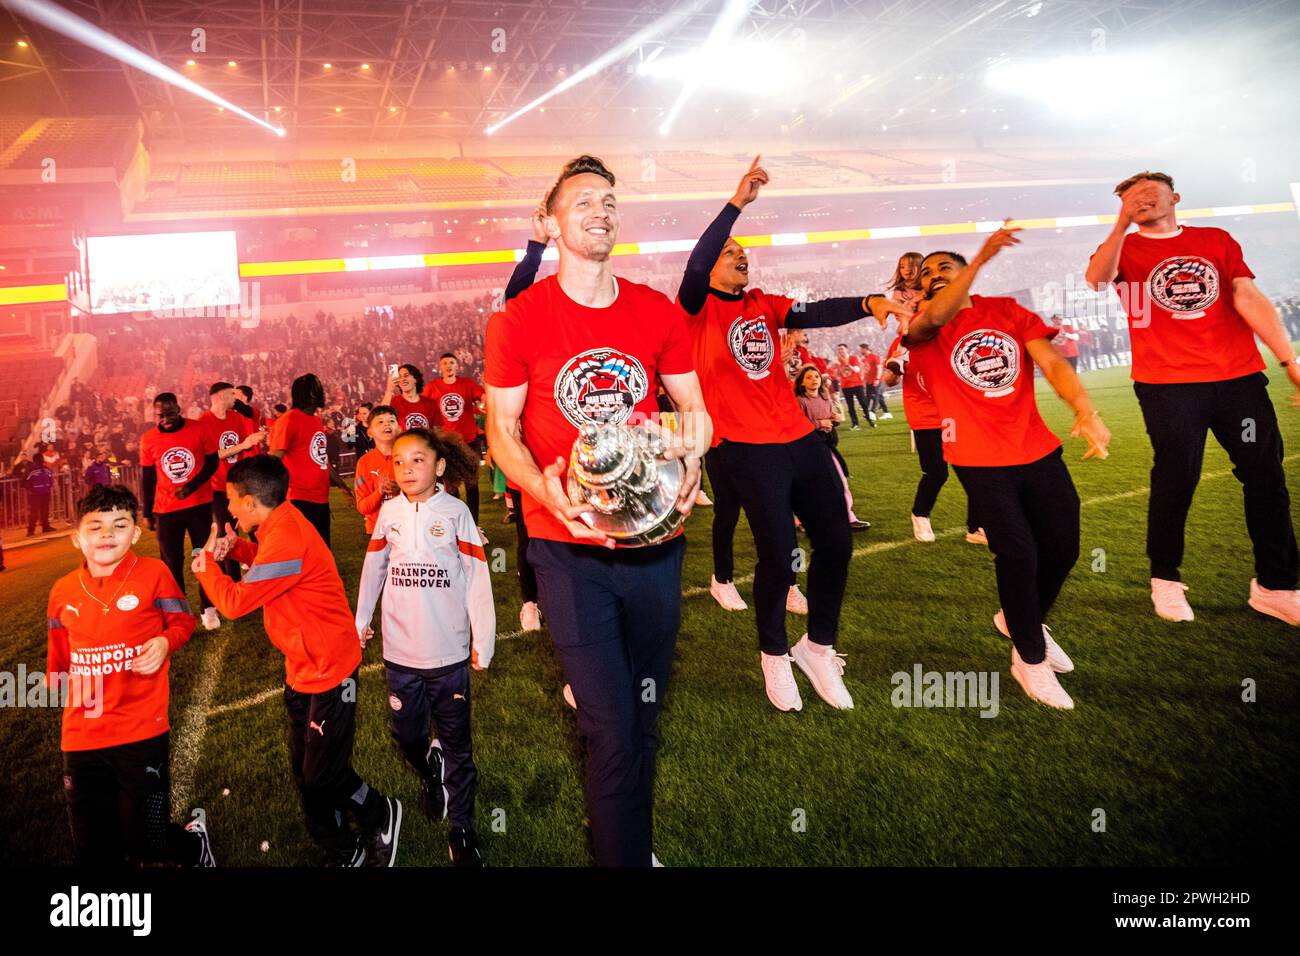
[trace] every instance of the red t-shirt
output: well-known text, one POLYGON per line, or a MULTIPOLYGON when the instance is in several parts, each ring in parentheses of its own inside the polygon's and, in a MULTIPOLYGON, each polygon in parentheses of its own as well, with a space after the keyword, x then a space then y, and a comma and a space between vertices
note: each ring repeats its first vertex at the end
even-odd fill
MULTIPOLYGON (((541 469, 561 457, 567 465, 579 425, 589 423, 623 423, 657 417, 656 386, 659 375, 692 372, 690 341, 681 312, 660 292, 626 279, 617 279, 617 297, 608 308, 591 308, 575 302, 564 293, 555 274, 534 284, 507 304, 505 311, 492 314, 487 325, 484 382, 499 388, 529 386, 522 418, 523 441, 541 469)), ((525 492, 523 496, 524 519, 530 536, 564 542, 579 543, 549 511, 525 492)))
MULTIPOLYGON (((218 417, 209 410, 203 413, 199 420, 211 433, 218 453, 243 441, 254 431, 253 422, 234 411, 229 411, 224 419, 218 417)), ((214 492, 225 493, 227 474, 230 466, 239 460, 240 454, 219 461, 218 468, 211 481, 211 487, 214 492)))
POLYGON ((862 364, 857 356, 851 354, 842 360, 837 358, 831 369, 838 379, 842 389, 851 389, 861 386, 863 382, 862 364))
POLYGON ((435 401, 426 397, 419 397, 414 403, 399 395, 394 395, 390 403, 396 412, 401 430, 406 430, 417 427, 429 429, 443 427, 443 423, 435 401))
POLYGON ((326 432, 320 418, 297 409, 291 409, 274 421, 269 434, 268 448, 272 452, 283 451, 282 459, 290 475, 289 499, 317 503, 327 503, 329 499, 329 480, 326 432))
POLYGON ((772 444, 789 442, 805 436, 813 429, 797 403, 789 379, 782 373, 780 333, 794 300, 749 288, 738 300, 728 300, 710 292, 699 314, 686 316, 695 367, 699 376, 705 404, 713 424, 713 446, 724 440, 747 443, 772 444))
POLYGON ((200 471, 207 456, 216 452, 215 438, 209 428, 198 421, 185 419, 181 428, 174 432, 164 432, 156 427, 145 433, 140 442, 140 463, 142 467, 156 466, 157 478, 153 514, 161 514, 212 503, 212 485, 208 483, 184 499, 175 498, 175 490, 189 481, 200 471))
POLYGON ((917 375, 910 361, 909 351, 902 343, 902 336, 898 335, 888 349, 887 358, 900 357, 903 367, 902 382, 903 412, 911 430, 937 429, 942 427, 942 418, 933 399, 916 381, 917 375))
POLYGON ((934 399, 942 418, 940 426, 948 429, 943 445, 945 459, 951 464, 969 466, 1009 466, 1034 463, 1060 446, 1060 441, 1045 425, 1038 411, 1034 393, 1033 364, 1024 343, 1037 338, 1051 338, 1057 332, 1011 298, 971 297, 973 305, 958 312, 931 340, 909 347, 911 368, 918 376, 918 382, 934 399))
POLYGON ((861 356, 864 382, 868 385, 876 385, 880 383, 882 375, 880 357, 873 352, 869 352, 865 355, 861 356))
POLYGON ((473 441, 480 432, 475 416, 475 404, 483 399, 483 388, 473 379, 458 376, 454 383, 448 384, 440 377, 428 383, 424 390, 424 396, 435 402, 443 422, 443 427, 459 435, 467 442, 473 441))
POLYGON ((84 564, 57 580, 50 593, 47 610, 48 637, 47 683, 54 688, 62 675, 68 675, 68 695, 62 718, 61 750, 68 751, 96 750, 149 739, 168 731, 169 673, 170 656, 190 638, 196 624, 187 600, 162 561, 129 552, 109 577, 91 577, 84 564), (144 644, 158 635, 167 638, 170 653, 157 672, 147 676, 135 673, 132 667, 144 644))
POLYGON ((1127 312, 1132 346, 1132 379, 1147 383, 1220 382, 1258 372, 1265 368, 1251 328, 1232 305, 1232 281, 1237 278, 1254 276, 1243 260, 1241 248, 1228 232, 1218 228, 1182 226, 1176 235, 1156 239, 1133 232, 1125 237, 1114 283, 1127 312))

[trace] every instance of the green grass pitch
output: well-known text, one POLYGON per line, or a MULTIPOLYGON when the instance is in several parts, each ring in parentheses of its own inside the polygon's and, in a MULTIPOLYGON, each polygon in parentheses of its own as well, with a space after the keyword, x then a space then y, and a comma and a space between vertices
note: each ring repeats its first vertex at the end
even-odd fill
MULTIPOLYGON (((1144 548, 1147 475, 1152 457, 1125 369, 1084 376, 1114 435, 1110 460, 1081 462, 1082 443, 1067 440, 1066 457, 1083 502, 1081 557, 1048 621, 1078 668, 1061 679, 1077 709, 1063 714, 1030 702, 1009 675, 1009 643, 991 627, 997 601, 989 552, 962 541, 965 498, 955 477, 945 486, 933 519, 941 540, 928 546, 912 541, 908 512, 918 472, 902 414, 873 431, 841 432, 858 513, 874 526, 856 539, 839 640, 856 709, 837 713, 820 701, 801 674, 802 714, 778 714, 764 698, 752 613, 727 614, 708 597, 710 510, 701 508, 688 523, 682 625, 662 726, 656 809, 656 853, 668 865, 1163 865, 1239 863, 1291 857, 1300 736, 1300 633, 1245 606, 1252 565, 1239 486, 1212 438, 1189 526, 1184 578, 1198 619, 1189 625, 1164 623, 1152 613, 1144 548), (1000 711, 984 720, 976 708, 897 709, 890 676, 920 663, 926 671, 1000 671, 1000 711), (1255 682, 1257 700, 1242 701, 1245 680, 1255 682)), ((287 764, 280 688, 284 667, 255 614, 211 633, 199 630, 172 663, 173 790, 176 800, 206 809, 218 862, 224 865, 303 865, 314 859, 287 764)), ((488 865, 580 865, 590 862, 582 824, 581 755, 574 717, 561 699, 562 678, 544 631, 502 640, 491 670, 474 674, 474 735, 479 774, 478 824, 488 865)), ((7 708, 0 711, 0 864, 70 863, 71 846, 61 789, 57 710, 7 708)), ((418 812, 417 781, 390 741, 377 640, 366 650, 354 764, 366 779, 407 803, 399 865, 448 865, 444 824, 431 824, 418 812)), ((0 670, 45 668, 44 606, 51 582, 79 560, 66 540, 10 553, 11 570, 0 576, 0 670)), ((493 579, 500 634, 518 630, 513 533, 484 481, 483 526, 508 563, 493 579)), ((361 521, 336 491, 334 541, 344 582, 354 596, 364 549, 361 521)), ((1272 392, 1286 441, 1293 502, 1300 502, 1300 418, 1281 374, 1273 371, 1272 392)), ((1071 414, 1039 383, 1039 401, 1050 427, 1064 436, 1071 414)), ((736 539, 737 575, 752 573, 754 548, 743 520, 736 539)), ((798 640, 804 619, 791 615, 788 630, 798 640)), ((157 553, 147 533, 139 550, 157 553)))

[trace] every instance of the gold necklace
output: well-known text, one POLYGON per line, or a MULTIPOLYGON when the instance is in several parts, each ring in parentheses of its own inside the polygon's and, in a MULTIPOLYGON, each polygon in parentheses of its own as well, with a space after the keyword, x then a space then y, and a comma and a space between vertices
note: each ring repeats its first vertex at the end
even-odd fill
POLYGON ((122 583, 117 590, 110 598, 108 602, 101 601, 92 594, 86 586, 82 574, 77 577, 85 594, 92 600, 101 605, 103 614, 106 615, 110 612, 110 606, 124 588, 130 574, 138 563, 138 557, 133 556, 134 559, 124 576, 122 583))

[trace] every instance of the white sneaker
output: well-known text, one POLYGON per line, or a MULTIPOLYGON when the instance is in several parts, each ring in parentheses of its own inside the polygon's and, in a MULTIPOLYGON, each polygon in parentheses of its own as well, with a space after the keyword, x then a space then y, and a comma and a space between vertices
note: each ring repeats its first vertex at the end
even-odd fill
POLYGON ((983 528, 979 528, 973 532, 967 532, 964 539, 969 543, 986 546, 988 545, 988 540, 985 532, 983 528))
POLYGON ((519 617, 521 629, 525 631, 533 631, 540 630, 541 626, 541 617, 540 610, 536 602, 529 602, 522 604, 519 617))
POLYGON ((766 692, 769 700, 777 709, 784 712, 802 710, 802 702, 797 685, 794 679, 791 665, 793 658, 789 655, 771 655, 760 651, 761 665, 765 680, 766 692))
MULTIPOLYGON (((1046 647, 1046 655, 1045 659, 1054 671, 1058 673, 1067 673, 1075 669, 1072 661, 1052 637, 1049 629, 1044 623, 1042 631, 1046 647)), ((1010 638, 1009 631, 1006 625, 1004 613, 1001 609, 994 616, 993 621, 998 631, 1005 637, 1010 638)))
POLYGON ((1188 587, 1180 582, 1151 578, 1151 594, 1157 615, 1165 620, 1176 621, 1194 621, 1194 613, 1184 595, 1188 587))
POLYGON ((701 487, 697 492, 694 502, 696 506, 707 507, 713 504, 711 500, 701 487))
POLYGON ((868 417, 871 422, 877 422, 877 415, 873 412, 869 412, 868 417))
POLYGON ((802 615, 808 614, 808 605, 807 600, 800 590, 797 584, 790 586, 787 596, 786 609, 788 612, 802 615))
POLYGON ((1037 664, 1031 665, 1024 663, 1013 646, 1012 653, 1011 673, 1030 698, 1051 707, 1068 710, 1073 708, 1073 701, 1057 680, 1056 674, 1046 660, 1037 664))
POLYGON ((1250 585, 1249 606, 1261 613, 1275 617, 1293 626, 1300 626, 1300 590, 1270 590, 1258 585, 1257 579, 1252 579, 1250 585))
POLYGON ((662 868, 665 866, 659 860, 656 855, 652 851, 651 858, 651 868, 662 868))
POLYGON ((711 595, 722 608, 729 611, 742 611, 747 609, 747 605, 739 594, 733 582, 719 583, 715 576, 711 576, 711 581, 709 590, 711 595))
POLYGON ((842 677, 845 665, 844 656, 833 651, 829 653, 812 650, 806 633, 791 650, 790 655, 809 679, 820 697, 830 705, 839 709, 853 709, 853 700, 843 682, 842 677))
POLYGON ((215 607, 209 607, 202 612, 201 618, 204 628, 209 631, 217 629, 221 626, 221 622, 215 607))
POLYGON ((911 515, 912 526, 915 539, 922 542, 933 542, 936 541, 929 517, 919 517, 915 515, 911 515))
POLYGON ((572 709, 576 710, 577 708, 576 701, 572 692, 571 685, 566 683, 563 688, 562 694, 565 701, 572 709))
POLYGON ((894 417, 891 412, 886 412, 878 416, 878 420, 892 420, 894 417))

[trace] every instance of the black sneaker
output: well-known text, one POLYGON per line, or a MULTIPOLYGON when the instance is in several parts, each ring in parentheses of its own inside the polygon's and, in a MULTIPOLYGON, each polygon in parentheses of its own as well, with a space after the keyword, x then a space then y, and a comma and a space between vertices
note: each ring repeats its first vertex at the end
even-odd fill
POLYGON ((441 747, 438 740, 434 739, 429 748, 426 758, 429 768, 428 774, 422 779, 421 798, 421 807, 426 816, 432 821, 437 822, 447 818, 448 791, 443 784, 443 763, 441 747))
POLYGON ((378 868, 392 867, 396 860, 402 817, 402 803, 394 797, 382 797, 386 805, 387 813, 384 824, 367 835, 363 866, 378 868))
POLYGON ((468 868, 483 867, 482 859, 475 831, 459 827, 452 827, 449 831, 449 857, 454 866, 468 868))
POLYGON ((327 860, 324 865, 329 868, 359 868, 364 865, 366 858, 366 850, 359 840, 351 851, 343 852, 332 858, 327 860))

